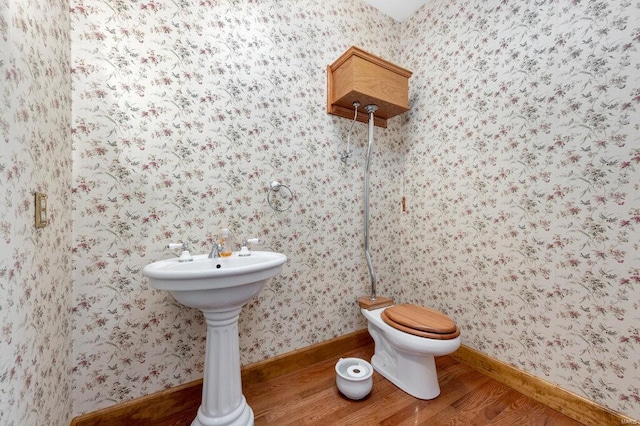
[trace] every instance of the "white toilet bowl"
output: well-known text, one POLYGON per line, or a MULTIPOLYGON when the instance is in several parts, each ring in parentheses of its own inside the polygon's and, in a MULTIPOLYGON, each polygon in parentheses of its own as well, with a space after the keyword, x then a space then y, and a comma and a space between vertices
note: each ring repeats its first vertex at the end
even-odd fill
POLYGON ((452 339, 444 340, 422 337, 399 330, 385 323, 381 317, 382 312, 388 308, 380 308, 372 310, 360 309, 368 322, 368 330, 375 343, 375 353, 372 358, 371 363, 374 369, 384 377, 409 394, 420 399, 432 399, 437 397, 440 393, 434 357, 451 354, 460 347, 460 335, 452 339))

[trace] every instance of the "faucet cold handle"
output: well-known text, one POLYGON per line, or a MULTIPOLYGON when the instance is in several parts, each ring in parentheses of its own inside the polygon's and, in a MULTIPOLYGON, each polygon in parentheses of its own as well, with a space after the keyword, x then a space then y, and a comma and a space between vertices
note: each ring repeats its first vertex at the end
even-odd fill
POLYGON ((244 257, 249 256, 252 254, 251 253, 248 246, 250 242, 252 244, 256 244, 260 243, 260 239, 258 238, 251 238, 249 239, 243 239, 241 244, 241 248, 239 253, 238 256, 244 257))

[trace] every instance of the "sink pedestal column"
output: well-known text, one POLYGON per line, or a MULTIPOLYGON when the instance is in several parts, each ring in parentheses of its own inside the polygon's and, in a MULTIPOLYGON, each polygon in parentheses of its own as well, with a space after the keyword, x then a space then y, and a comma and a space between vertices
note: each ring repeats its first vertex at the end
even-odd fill
POLYGON ((207 328, 206 349, 203 385, 202 403, 198 410, 197 417, 192 421, 192 426, 248 426, 254 424, 254 414, 242 393, 241 375, 239 353, 238 320, 241 307, 202 311, 206 320, 207 328))

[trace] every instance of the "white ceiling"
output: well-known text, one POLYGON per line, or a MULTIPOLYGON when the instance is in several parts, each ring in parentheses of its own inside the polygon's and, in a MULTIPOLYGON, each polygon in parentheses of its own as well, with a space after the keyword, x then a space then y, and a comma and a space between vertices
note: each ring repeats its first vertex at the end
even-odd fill
POLYGON ((400 22, 404 21, 406 19, 429 0, 362 0, 365 2, 376 8, 400 22))

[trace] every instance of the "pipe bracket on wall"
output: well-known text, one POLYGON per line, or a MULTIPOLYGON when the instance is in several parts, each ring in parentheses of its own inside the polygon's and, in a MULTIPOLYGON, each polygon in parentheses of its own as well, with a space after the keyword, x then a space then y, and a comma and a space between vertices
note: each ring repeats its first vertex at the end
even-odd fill
POLYGON ((278 181, 271 181, 269 191, 267 195, 267 200, 269 205, 273 210, 278 211, 285 211, 289 209, 293 205, 294 199, 294 195, 291 189, 287 186, 278 181))

